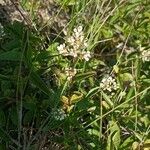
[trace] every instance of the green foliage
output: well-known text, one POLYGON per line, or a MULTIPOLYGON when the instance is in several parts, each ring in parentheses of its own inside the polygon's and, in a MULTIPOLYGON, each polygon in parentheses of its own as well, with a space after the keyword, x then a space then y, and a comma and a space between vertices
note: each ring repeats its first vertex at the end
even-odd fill
POLYGON ((20 3, 24 10, 27 10, 29 15, 25 16, 27 20, 23 23, 15 21, 4 26, 4 32, 0 39, 0 149, 29 149, 33 150, 48 148, 46 149, 83 150, 142 150, 146 150, 150 148, 150 116, 149 112, 150 108, 150 103, 149 99, 150 95, 150 49, 149 45, 150 29, 150 6, 147 0, 141 0, 123 1, 115 0, 111 1, 65 0, 56 0, 54 5, 57 13, 52 13, 55 17, 43 25, 40 20, 37 12, 40 11, 50 13, 48 9, 49 5, 48 1, 42 2, 26 0, 22 0, 20 3), (68 20, 65 25, 63 16, 66 12, 68 20), (58 21, 59 15, 61 19, 58 21), (80 39, 76 40, 77 36, 80 39))

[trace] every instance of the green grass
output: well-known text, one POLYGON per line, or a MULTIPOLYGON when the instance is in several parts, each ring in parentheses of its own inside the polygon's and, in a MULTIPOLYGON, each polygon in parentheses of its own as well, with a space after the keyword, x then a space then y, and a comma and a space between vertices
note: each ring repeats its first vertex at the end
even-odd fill
POLYGON ((43 3, 27 0, 22 0, 20 3, 23 9, 28 12, 25 23, 15 22, 4 25, 3 34, 0 38, 0 150, 14 149, 23 150, 41 150, 45 148, 52 150, 132 150, 150 150, 150 104, 149 100, 150 94, 150 48, 149 44, 150 32, 150 6, 148 0, 102 0, 55 0, 55 9, 49 8, 47 3, 43 3), (61 44, 66 43, 66 48, 69 52, 76 45, 71 45, 67 40, 74 32, 74 28, 78 28, 79 26, 83 26, 83 35, 86 40, 87 46, 81 42, 76 50, 78 57, 75 57, 70 54, 60 54, 58 48, 61 44), (36 14, 38 9, 49 9, 54 16, 49 18, 46 22, 36 14), (85 52, 90 52, 89 60, 86 61, 85 52), (67 18, 62 25, 63 18, 67 18), (66 36, 64 30, 68 32, 66 36))

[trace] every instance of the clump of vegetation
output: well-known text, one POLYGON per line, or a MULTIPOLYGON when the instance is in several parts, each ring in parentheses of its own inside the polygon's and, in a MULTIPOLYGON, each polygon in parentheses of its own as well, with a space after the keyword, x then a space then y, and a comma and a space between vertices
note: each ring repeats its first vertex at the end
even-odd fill
POLYGON ((46 1, 26 0, 22 0, 18 3, 6 0, 3 4, 0 5, 7 18, 0 18, 0 105, 0 149, 40 150, 119 150, 146 150, 150 149, 150 104, 149 100, 150 94, 150 11, 150 6, 147 0, 132 0, 128 1, 124 0, 106 0, 102 1, 98 0, 52 0, 46 1))

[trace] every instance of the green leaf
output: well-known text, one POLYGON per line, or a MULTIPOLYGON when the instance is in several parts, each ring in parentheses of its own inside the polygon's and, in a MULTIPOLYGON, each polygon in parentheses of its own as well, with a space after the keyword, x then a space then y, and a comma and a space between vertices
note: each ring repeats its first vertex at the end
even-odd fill
POLYGON ((94 95, 99 91, 100 87, 99 86, 92 89, 87 93, 86 98, 94 95))
POLYGON ((28 101, 27 102, 23 102, 23 107, 26 109, 34 111, 36 110, 36 103, 34 102, 30 102, 29 98, 28 100, 27 98, 28 101))
POLYGON ((34 68, 32 64, 32 51, 29 44, 29 32, 27 31, 24 33, 23 40, 22 48, 25 53, 25 61, 28 67, 28 68, 32 70, 30 74, 31 83, 32 81, 33 83, 34 84, 42 91, 49 96, 51 94, 52 90, 47 87, 45 83, 41 80, 40 76, 34 71, 34 68))
POLYGON ((8 77, 4 75, 0 74, 0 79, 5 80, 10 80, 10 77, 8 77))
POLYGON ((101 92, 103 97, 109 106, 112 108, 114 107, 114 104, 109 97, 110 96, 107 96, 102 90, 101 92))
POLYGON ((114 65, 113 68, 115 72, 115 73, 119 73, 119 67, 116 65, 114 65))
POLYGON ((120 74, 120 78, 123 79, 121 80, 125 82, 126 81, 133 81, 133 76, 129 73, 122 73, 124 74, 120 74))
POLYGON ((128 137, 127 140, 126 138, 120 148, 121 150, 126 149, 127 149, 132 145, 133 141, 132 137, 128 137))
POLYGON ((6 150, 6 148, 5 144, 0 144, 0 150, 6 150))
POLYGON ((79 92, 74 92, 74 93, 71 97, 70 99, 71 103, 75 103, 79 101, 83 98, 83 94, 79 92))
POLYGON ((2 141, 9 142, 10 140, 8 136, 4 130, 0 127, 0 138, 4 140, 2 141))
POLYGON ((108 137, 107 142, 106 150, 113 150, 112 145, 112 137, 111 139, 112 133, 110 133, 108 137))
POLYGON ((24 58, 24 59, 26 63, 29 68, 32 68, 32 51, 30 47, 28 46, 30 46, 29 43, 29 32, 26 30, 23 35, 22 46, 21 45, 22 49, 23 52, 25 57, 24 58))
POLYGON ((113 137, 112 140, 115 148, 118 149, 120 145, 121 140, 120 137, 120 130, 116 131, 116 132, 113 137))
POLYGON ((52 54, 52 52, 55 53, 58 45, 60 44, 56 42, 52 44, 47 48, 47 51, 51 52, 52 54))
POLYGON ((127 101, 133 96, 134 92, 134 88, 131 87, 128 93, 127 94, 125 102, 126 101, 127 101))
MULTIPOLYGON (((15 140, 4 130, 0 127, 0 136, 3 140, 3 141, 11 143, 10 142, 10 141, 19 147, 21 147, 20 143, 19 143, 15 140)), ((2 148, 2 150, 3 150, 3 149, 2 148)))
POLYGON ((108 105, 106 101, 102 101, 102 105, 106 110, 110 109, 110 106, 108 105))
POLYGON ((10 89, 11 87, 11 82, 10 84, 9 80, 5 81, 2 81, 1 84, 1 91, 5 92, 5 91, 10 89))
POLYGON ((93 71, 85 73, 83 73, 79 74, 75 76, 75 79, 80 80, 87 78, 88 78, 95 75, 97 73, 93 71))
POLYGON ((116 122, 115 121, 111 121, 109 122, 110 126, 110 134, 112 134, 112 141, 115 148, 116 149, 118 149, 120 145, 121 140, 120 137, 120 129, 116 122))
POLYGON ((0 56, 0 61, 20 61, 21 57, 21 52, 20 52, 16 50, 12 50, 10 51, 1 53, 0 56))
POLYGON ((18 118, 17 109, 14 107, 13 107, 10 112, 10 117, 12 122, 16 127, 18 124, 18 118))
POLYGON ((8 51, 14 50, 15 49, 19 49, 21 45, 21 40, 16 39, 12 39, 14 40, 9 41, 5 43, 4 42, 3 49, 4 49, 8 51))
POLYGON ((143 79, 142 82, 150 84, 150 79, 143 79))
POLYGON ((23 121, 24 125, 29 125, 31 123, 34 116, 34 112, 32 111, 27 111, 25 114, 24 119, 23 117, 23 121))
POLYGON ((14 21, 13 24, 9 24, 5 29, 5 32, 9 34, 11 37, 15 38, 15 40, 19 40, 23 37, 22 36, 24 29, 24 24, 20 22, 16 21, 14 21))
POLYGON ((1 109, 0 111, 0 125, 1 127, 5 126, 6 122, 6 119, 5 114, 1 109))
POLYGON ((52 89, 48 88, 46 85, 41 79, 37 73, 33 72, 31 72, 30 78, 33 83, 42 91, 49 96, 53 93, 52 89))

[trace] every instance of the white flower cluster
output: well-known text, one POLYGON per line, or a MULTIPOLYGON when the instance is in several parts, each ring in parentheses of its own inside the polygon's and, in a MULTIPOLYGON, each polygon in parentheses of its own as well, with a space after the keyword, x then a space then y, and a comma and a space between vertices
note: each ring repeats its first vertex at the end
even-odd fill
POLYGON ((104 91, 108 91, 111 92, 118 89, 118 84, 117 84, 115 79, 111 76, 108 76, 107 74, 107 76, 103 78, 100 84, 100 88, 104 90, 104 91))
POLYGON ((91 57, 91 55, 89 51, 85 51, 85 47, 86 49, 88 45, 87 43, 87 39, 85 39, 84 34, 82 30, 83 30, 83 27, 81 26, 78 27, 73 29, 73 34, 69 37, 66 38, 66 43, 60 44, 57 48, 57 49, 59 53, 60 54, 64 56, 71 56, 75 58, 80 57, 80 58, 86 60, 84 61, 89 61, 89 60, 91 57))
POLYGON ((75 68, 66 68, 65 71, 67 78, 68 82, 69 81, 76 75, 77 71, 75 68))
POLYGON ((64 110, 62 109, 56 109, 58 110, 54 109, 56 110, 52 110, 52 116, 53 116, 55 120, 60 120, 58 121, 64 120, 67 116, 64 110))
POLYGON ((150 61, 150 50, 144 50, 142 47, 141 51, 141 55, 143 62, 147 62, 150 61))

